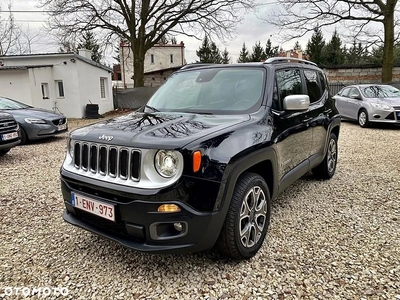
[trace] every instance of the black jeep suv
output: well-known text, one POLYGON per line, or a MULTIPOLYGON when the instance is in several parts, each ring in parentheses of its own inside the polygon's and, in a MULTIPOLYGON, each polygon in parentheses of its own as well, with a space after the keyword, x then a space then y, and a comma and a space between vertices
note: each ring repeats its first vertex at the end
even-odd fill
POLYGON ((20 135, 20 129, 18 124, 12 115, 0 111, 0 156, 2 156, 9 152, 11 148, 19 144, 21 140, 20 135))
POLYGON ((311 62, 284 58, 272 58, 263 63, 250 63, 226 65, 188 65, 171 76, 142 109, 122 117, 107 120, 75 130, 70 134, 66 157, 61 170, 61 186, 66 208, 63 216, 66 221, 138 251, 173 253, 192 252, 208 249, 215 245, 226 255, 239 259, 246 259, 255 255, 263 243, 270 220, 271 200, 292 183, 311 170, 317 178, 327 179, 333 176, 336 169, 340 118, 334 102, 329 93, 327 80, 321 69, 311 62))

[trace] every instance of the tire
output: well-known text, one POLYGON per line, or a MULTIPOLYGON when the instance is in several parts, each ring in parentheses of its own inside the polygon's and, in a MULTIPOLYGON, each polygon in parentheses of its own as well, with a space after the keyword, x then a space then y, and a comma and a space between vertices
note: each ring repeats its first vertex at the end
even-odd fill
POLYGON ((20 127, 21 140, 20 145, 28 144, 27 143, 29 142, 29 139, 26 132, 22 127, 21 125, 20 127))
POLYGON ((9 152, 11 148, 7 148, 9 149, 4 149, 0 150, 0 156, 2 156, 9 152))
POLYGON ((358 123, 361 127, 365 128, 369 127, 369 123, 368 114, 366 110, 365 109, 361 109, 358 115, 358 123))
POLYGON ((269 189, 265 181, 260 175, 253 173, 244 173, 239 178, 236 184, 226 218, 216 245, 218 250, 225 255, 235 259, 249 259, 255 255, 262 245, 266 235, 269 226, 271 205, 269 189))
POLYGON ((338 155, 338 151, 337 136, 333 133, 331 133, 328 142, 328 148, 325 156, 323 160, 317 167, 312 170, 314 175, 318 178, 321 179, 329 179, 334 175, 336 168, 338 155))

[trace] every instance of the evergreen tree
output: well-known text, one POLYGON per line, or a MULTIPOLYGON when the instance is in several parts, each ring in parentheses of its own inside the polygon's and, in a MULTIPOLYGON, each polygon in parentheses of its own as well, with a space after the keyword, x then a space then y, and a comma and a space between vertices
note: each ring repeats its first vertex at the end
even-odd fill
POLYGON ((211 45, 211 62, 216 64, 220 64, 222 63, 222 59, 219 48, 216 46, 215 42, 212 42, 211 45))
POLYGON ((229 64, 231 60, 230 56, 229 58, 229 53, 226 48, 225 49, 222 54, 222 64, 229 64))
POLYGON ((306 54, 309 56, 310 60, 320 65, 324 63, 323 58, 323 54, 322 56, 324 45, 325 47, 325 41, 323 37, 322 31, 317 27, 316 27, 311 38, 312 39, 308 41, 306 48, 306 54))
POLYGON ((78 45, 78 49, 84 49, 91 50, 92 54, 91 59, 96 62, 100 63, 101 58, 102 60, 102 55, 100 51, 100 46, 95 38, 93 33, 90 31, 86 31, 83 35, 78 45))
POLYGON ((325 46, 323 53, 324 61, 327 66, 339 66, 343 64, 345 60, 345 54, 341 45, 341 40, 337 32, 337 30, 335 30, 332 36, 332 38, 330 42, 325 46))
POLYGON ((237 62, 240 63, 248 62, 250 60, 248 51, 244 42, 243 45, 238 57, 237 62))
POLYGON ((250 57, 250 61, 255 62, 260 62, 265 60, 266 58, 266 56, 264 50, 261 46, 261 44, 260 42, 256 42, 256 43, 253 47, 253 51, 250 57))
POLYGON ((265 59, 278 56, 278 46, 272 47, 272 44, 270 39, 268 39, 266 45, 265 52, 264 50, 265 55, 265 59))
POLYGON ((204 37, 202 44, 198 50, 197 49, 196 54, 199 58, 199 62, 206 63, 212 63, 212 52, 210 43, 207 36, 204 37))
POLYGON ((295 45, 294 46, 293 51, 302 51, 302 48, 299 42, 300 41, 296 41, 295 45))

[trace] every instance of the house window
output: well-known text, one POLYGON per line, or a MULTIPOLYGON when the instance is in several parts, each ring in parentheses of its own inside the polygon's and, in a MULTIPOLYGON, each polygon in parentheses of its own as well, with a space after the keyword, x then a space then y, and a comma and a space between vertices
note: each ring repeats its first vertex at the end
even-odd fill
POLYGON ((100 86, 101 98, 104 99, 106 98, 106 80, 108 79, 104 78, 100 78, 100 86))
POLYGON ((151 64, 154 64, 154 54, 151 54, 150 56, 151 64))
POLYGON ((58 98, 64 98, 65 94, 64 93, 63 81, 59 80, 60 81, 55 81, 56 83, 57 95, 58 98))
POLYGON ((174 59, 173 54, 170 54, 170 62, 171 64, 174 63, 174 59))
POLYGON ((45 99, 49 99, 49 90, 48 83, 42 83, 41 86, 42 98, 45 99))

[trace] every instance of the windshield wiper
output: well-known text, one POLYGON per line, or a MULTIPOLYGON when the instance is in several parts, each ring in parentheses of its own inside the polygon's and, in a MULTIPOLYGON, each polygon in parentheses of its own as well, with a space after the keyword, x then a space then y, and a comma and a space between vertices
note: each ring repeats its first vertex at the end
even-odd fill
POLYGON ((161 112, 159 110, 153 107, 146 104, 145 106, 144 104, 144 107, 150 109, 154 112, 161 112))

